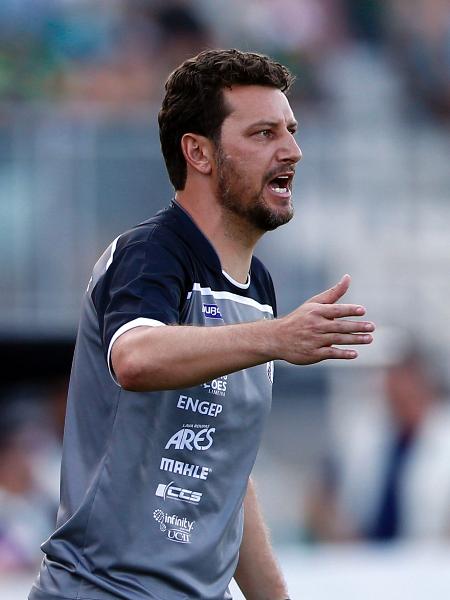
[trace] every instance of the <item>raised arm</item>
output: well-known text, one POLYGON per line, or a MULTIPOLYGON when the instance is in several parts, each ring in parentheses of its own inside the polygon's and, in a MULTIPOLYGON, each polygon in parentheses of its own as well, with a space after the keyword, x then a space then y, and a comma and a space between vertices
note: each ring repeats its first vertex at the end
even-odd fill
POLYGON ((350 286, 350 278, 347 274, 333 287, 310 299, 287 316, 277 319, 207 328, 192 326, 137 327, 126 332, 116 340, 112 348, 111 357, 112 366, 118 381, 125 389, 133 391, 149 391, 190 387, 223 375, 270 361, 280 359, 299 365, 311 364, 327 359, 353 359, 358 356, 355 350, 338 348, 334 345, 354 345, 371 343, 374 326, 371 322, 346 320, 342 317, 360 317, 366 313, 363 306, 352 304, 336 304, 350 286))

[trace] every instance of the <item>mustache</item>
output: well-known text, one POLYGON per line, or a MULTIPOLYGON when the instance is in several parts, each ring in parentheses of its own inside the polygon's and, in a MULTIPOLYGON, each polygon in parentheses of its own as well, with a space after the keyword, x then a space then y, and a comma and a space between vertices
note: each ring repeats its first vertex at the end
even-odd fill
POLYGON ((292 179, 295 175, 296 168, 295 164, 287 164, 282 167, 274 168, 269 171, 266 175, 264 179, 265 182, 268 182, 280 175, 286 174, 287 170, 288 171, 293 174, 292 175, 292 179))

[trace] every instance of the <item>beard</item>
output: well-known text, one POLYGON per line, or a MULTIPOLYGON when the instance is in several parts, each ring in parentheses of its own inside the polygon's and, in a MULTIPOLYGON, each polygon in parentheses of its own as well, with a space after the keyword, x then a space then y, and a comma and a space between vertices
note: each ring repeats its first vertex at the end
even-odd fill
POLYGON ((239 170, 232 158, 225 156, 220 145, 216 153, 216 160, 218 177, 217 192, 218 202, 224 209, 241 218, 249 225, 263 232, 271 231, 287 223, 293 218, 294 210, 290 200, 288 208, 278 209, 271 207, 264 197, 264 188, 269 181, 276 176, 276 172, 269 172, 265 178, 259 190, 252 191, 247 183, 245 173, 239 170))

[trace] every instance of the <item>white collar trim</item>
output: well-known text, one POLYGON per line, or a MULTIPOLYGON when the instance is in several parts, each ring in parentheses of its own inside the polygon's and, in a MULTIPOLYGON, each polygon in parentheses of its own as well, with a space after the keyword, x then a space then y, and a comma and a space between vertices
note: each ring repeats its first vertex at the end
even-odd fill
POLYGON ((222 272, 226 279, 230 282, 235 286, 241 289, 248 289, 250 285, 250 274, 248 274, 247 279, 247 280, 244 284, 237 281, 229 275, 226 271, 222 269, 222 272))

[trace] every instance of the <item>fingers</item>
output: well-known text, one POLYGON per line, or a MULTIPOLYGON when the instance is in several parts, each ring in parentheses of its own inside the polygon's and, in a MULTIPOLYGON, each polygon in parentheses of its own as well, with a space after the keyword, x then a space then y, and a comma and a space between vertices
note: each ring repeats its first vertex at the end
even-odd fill
POLYGON ((328 319, 337 319, 343 317, 359 316, 363 316, 366 311, 365 307, 360 305, 350 304, 321 304, 318 308, 319 313, 328 319))
POLYGON ((323 346, 342 345, 355 345, 370 344, 373 340, 372 334, 355 334, 351 333, 347 334, 339 333, 331 333, 323 336, 323 346))
POLYGON ((351 281, 350 275, 346 274, 342 278, 336 285, 329 289, 318 294, 311 298, 308 302, 315 302, 323 304, 332 304, 338 301, 347 291, 350 285, 351 281))
POLYGON ((332 346, 330 347, 324 347, 319 350, 320 360, 337 359, 351 360, 358 357, 358 351, 351 349, 346 349, 336 348, 332 346))
MULTIPOLYGON (((324 335, 323 340, 324 346, 319 349, 320 360, 337 359, 351 360, 358 357, 358 352, 352 349, 335 347, 338 345, 366 345, 372 343, 374 337, 370 334, 352 333, 338 333, 334 332, 329 334, 324 335)), ((367 322, 337 321, 333 321, 332 324, 336 329, 361 331, 366 329, 374 331, 375 327, 373 323, 367 322)))
MULTIPOLYGON (((323 346, 369 344, 373 341, 373 336, 369 333, 375 331, 375 325, 371 322, 334 319, 328 319, 326 318, 322 320, 320 328, 323 333, 323 346)), ((333 305, 329 308, 336 308, 340 305, 333 305)))
POLYGON ((347 360, 356 358, 358 354, 355 350, 340 346, 366 345, 372 343, 373 339, 371 333, 375 331, 375 325, 371 322, 350 318, 363 316, 366 311, 365 307, 355 304, 341 304, 337 301, 346 291, 350 283, 350 276, 344 276, 337 286, 314 297, 309 301, 300 306, 287 316, 279 320, 281 324, 281 351, 280 358, 296 364, 311 364, 328 359, 342 359, 347 360))
POLYGON ((372 332, 376 329, 374 323, 370 322, 343 320, 333 320, 325 319, 323 325, 323 331, 326 333, 355 333, 372 332))

